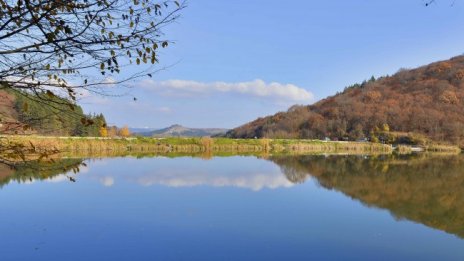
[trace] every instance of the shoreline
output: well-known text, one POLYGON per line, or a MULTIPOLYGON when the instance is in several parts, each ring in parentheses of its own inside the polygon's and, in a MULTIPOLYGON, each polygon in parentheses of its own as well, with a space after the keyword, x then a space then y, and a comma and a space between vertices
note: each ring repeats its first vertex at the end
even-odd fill
POLYGON ((262 152, 282 152, 286 153, 290 152, 301 153, 362 153, 393 153, 393 146, 386 144, 363 142, 330 141, 310 140, 284 139, 240 139, 218 138, 135 138, 131 137, 127 138, 74 137, 29 136, 24 136, 15 135, 11 136, 1 136, 11 143, 18 144, 25 147, 32 147, 39 151, 54 149, 64 152, 102 152, 106 151, 127 152, 158 152, 162 153, 177 152, 190 152, 194 153, 201 152, 234 152, 239 153, 262 152))
POLYGON ((32 149, 38 154, 53 150, 62 154, 101 155, 145 154, 156 153, 160 154, 173 153, 203 153, 222 154, 273 153, 306 154, 335 154, 339 153, 346 154, 389 154, 393 153, 408 154, 417 152, 418 148, 425 152, 460 153, 460 148, 456 146, 440 145, 419 146, 403 145, 395 145, 366 142, 309 140, 299 139, 246 139, 212 138, 207 137, 199 138, 162 138, 140 137, 116 138, 88 137, 69 137, 35 136, 12 135, 3 137, 1 146, 7 146, 12 143, 30 151, 32 149))

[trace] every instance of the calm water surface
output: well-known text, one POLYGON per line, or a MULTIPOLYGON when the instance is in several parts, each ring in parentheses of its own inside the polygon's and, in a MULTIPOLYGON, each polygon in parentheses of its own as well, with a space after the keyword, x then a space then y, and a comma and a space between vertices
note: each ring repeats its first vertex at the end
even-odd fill
POLYGON ((60 161, 39 171, 24 167, 15 171, 0 166, 0 260, 300 260, 464 260, 464 156, 418 156, 272 156, 264 158, 239 156, 229 157, 214 157, 208 160, 192 157, 117 158, 84 160, 70 159, 60 161), (86 163, 77 174, 66 170, 82 161, 86 163))

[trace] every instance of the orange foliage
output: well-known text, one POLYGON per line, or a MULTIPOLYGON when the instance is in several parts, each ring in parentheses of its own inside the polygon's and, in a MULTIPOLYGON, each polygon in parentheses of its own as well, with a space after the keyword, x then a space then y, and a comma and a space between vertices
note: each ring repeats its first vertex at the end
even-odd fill
POLYGON ((128 127, 127 125, 123 127, 119 130, 119 136, 124 137, 128 137, 130 136, 130 132, 128 127))
POLYGON ((283 137, 316 138, 323 139, 327 137, 339 140, 355 140, 363 136, 370 137, 370 130, 377 126, 388 125, 391 131, 418 133, 438 142, 454 143, 464 147, 464 56, 458 56, 447 61, 434 63, 430 65, 411 70, 402 70, 392 76, 384 77, 348 87, 342 93, 329 97, 309 106, 293 106, 286 112, 280 112, 275 115, 259 119, 232 130, 228 133, 228 137, 250 138, 259 137, 276 138, 283 137))

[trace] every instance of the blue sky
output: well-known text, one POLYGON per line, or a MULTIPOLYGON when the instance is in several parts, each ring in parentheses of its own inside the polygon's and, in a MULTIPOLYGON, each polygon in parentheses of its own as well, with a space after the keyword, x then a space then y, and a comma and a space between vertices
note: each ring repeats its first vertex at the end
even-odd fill
POLYGON ((374 76, 393 74, 401 68, 411 68, 464 53, 464 5, 463 1, 439 0, 431 6, 425 8, 423 0, 289 0, 285 1, 263 0, 240 0, 228 1, 206 0, 190 0, 179 21, 165 28, 166 38, 175 41, 160 56, 160 68, 166 68, 149 79, 134 82, 126 95, 119 97, 91 97, 81 100, 86 112, 103 112, 110 124, 160 128, 176 123, 192 127, 235 127, 257 118, 285 110, 293 104, 309 104, 342 90, 346 86, 374 76))

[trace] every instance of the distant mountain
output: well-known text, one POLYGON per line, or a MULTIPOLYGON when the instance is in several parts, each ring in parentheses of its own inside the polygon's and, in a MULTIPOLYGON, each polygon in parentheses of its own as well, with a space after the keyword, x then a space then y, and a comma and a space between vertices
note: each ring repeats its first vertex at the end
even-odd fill
POLYGON ((141 128, 135 128, 129 127, 129 129, 130 133, 135 134, 145 133, 150 132, 157 130, 156 128, 147 128, 149 127, 141 128))
POLYGON ((162 129, 144 132, 137 133, 144 136, 159 137, 200 137, 209 136, 222 135, 226 133, 229 129, 215 128, 189 128, 176 124, 169 127, 162 129))
POLYGON ((380 131, 388 132, 416 134, 437 142, 452 143, 464 147, 464 56, 459 56, 448 60, 434 63, 411 70, 402 69, 394 75, 371 80, 348 87, 342 92, 322 100, 312 105, 303 106, 295 105, 285 112, 280 112, 274 115, 261 118, 227 132, 227 137, 242 138, 264 137, 275 138, 315 138, 322 139, 326 137, 341 140, 357 140, 365 137, 372 138, 380 131))

